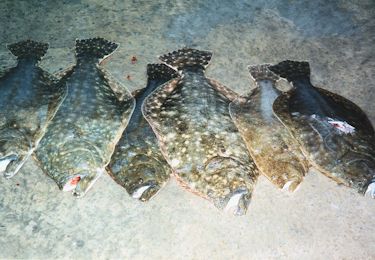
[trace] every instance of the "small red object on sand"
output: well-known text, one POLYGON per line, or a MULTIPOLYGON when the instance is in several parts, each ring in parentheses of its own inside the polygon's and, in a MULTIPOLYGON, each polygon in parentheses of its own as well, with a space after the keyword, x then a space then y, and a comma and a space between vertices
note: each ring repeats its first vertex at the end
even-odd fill
POLYGON ((137 61, 137 57, 136 56, 132 56, 131 61, 132 64, 135 64, 137 61))

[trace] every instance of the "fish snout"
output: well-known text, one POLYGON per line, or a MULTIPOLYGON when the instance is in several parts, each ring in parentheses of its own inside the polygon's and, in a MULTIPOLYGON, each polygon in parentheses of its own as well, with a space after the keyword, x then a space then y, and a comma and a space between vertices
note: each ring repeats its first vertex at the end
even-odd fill
POLYGON ((3 173, 4 177, 6 178, 10 178, 12 177, 18 172, 19 168, 19 163, 20 159, 18 155, 16 154, 11 154, 0 158, 0 172, 3 173))
POLYGON ((130 191, 130 188, 128 191, 130 195, 134 198, 144 202, 149 200, 160 190, 160 186, 158 185, 156 181, 150 180, 152 181, 149 181, 145 182, 133 187, 130 191))
POLYGON ((97 169, 80 173, 79 173, 69 177, 65 182, 62 189, 64 191, 71 191, 74 196, 78 198, 83 197, 101 175, 103 171, 102 169, 97 169))
POLYGON ((251 192, 246 188, 239 188, 228 195, 225 200, 224 200, 226 204, 224 208, 224 211, 234 215, 240 216, 241 215, 245 215, 249 204, 250 204, 251 196, 251 192))

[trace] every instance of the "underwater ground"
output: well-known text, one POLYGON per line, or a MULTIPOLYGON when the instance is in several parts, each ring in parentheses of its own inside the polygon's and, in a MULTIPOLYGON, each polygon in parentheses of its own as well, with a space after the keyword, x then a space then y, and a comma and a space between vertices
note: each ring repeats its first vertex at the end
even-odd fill
MULTIPOLYGON (((341 187, 318 172, 311 170, 297 191, 291 194, 278 190, 263 177, 259 178, 247 216, 235 217, 218 211, 212 204, 180 188, 174 179, 150 202, 142 203, 133 199, 107 175, 103 175, 84 198, 76 199, 69 193, 64 193, 30 160, 12 180, 0 178, 0 259, 23 258, 48 259, 72 258, 129 259, 298 259, 375 259, 375 201, 364 197, 345 187, 341 187)), ((0 5, 0 67, 15 65, 15 58, 6 50, 6 44, 29 38, 50 43, 50 49, 40 65, 47 71, 56 73, 74 64, 74 39, 100 36, 119 43, 120 47, 104 65, 129 91, 144 87, 146 83, 145 64, 157 62, 157 56, 185 46, 211 50, 214 55, 206 74, 242 94, 252 88, 246 66, 250 64, 275 63, 285 59, 308 60, 311 66, 313 83, 345 96, 359 105, 375 124, 375 4, 373 0, 355 1, 293 0, 247 1, 193 0, 189 1, 71 0, 1 0, 0 5), (132 65, 131 56, 136 56, 138 61, 132 65)))

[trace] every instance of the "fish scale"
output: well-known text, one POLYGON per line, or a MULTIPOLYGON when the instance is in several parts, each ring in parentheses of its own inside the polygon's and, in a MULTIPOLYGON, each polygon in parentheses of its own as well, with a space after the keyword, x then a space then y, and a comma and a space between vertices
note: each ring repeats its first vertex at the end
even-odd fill
POLYGON ((207 52, 186 48, 163 56, 160 58, 169 65, 179 70, 182 79, 173 80, 160 87, 145 100, 143 107, 143 113, 153 128, 157 136, 164 155, 173 170, 175 176, 183 186, 195 193, 213 202, 216 207, 230 211, 238 215, 244 215, 250 201, 252 191, 258 175, 258 171, 247 150, 240 135, 229 114, 228 106, 230 101, 229 97, 234 93, 223 86, 205 77, 204 70, 213 54, 207 52))
POLYGON ((48 44, 37 42, 30 40, 26 40, 6 46, 17 58, 17 65, 5 71, 1 72, 0 83, 0 170, 5 176, 9 178, 15 175, 20 169, 37 146, 41 138, 44 134, 46 128, 65 96, 66 88, 64 84, 57 82, 56 78, 41 69, 37 64, 45 54, 48 48, 48 44))
POLYGON ((110 75, 98 66, 98 60, 103 58, 110 54, 116 49, 117 45, 101 38, 94 38, 85 40, 77 40, 76 47, 77 64, 63 76, 61 81, 65 82, 68 88, 68 94, 48 127, 45 135, 41 141, 36 155, 44 171, 56 182, 60 189, 71 191, 77 196, 83 196, 104 170, 109 161, 115 146, 127 124, 134 107, 134 100, 128 92, 124 94, 123 100, 119 100, 112 88, 117 84, 110 75))
POLYGON ((290 61, 288 60, 269 67, 271 71, 292 83, 294 88, 278 97, 273 104, 274 112, 300 144, 302 150, 312 165, 337 182, 352 188, 363 194, 369 194, 375 199, 375 137, 374 130, 365 113, 356 105, 343 97, 323 89, 315 87, 310 83, 310 68, 307 62, 290 61))

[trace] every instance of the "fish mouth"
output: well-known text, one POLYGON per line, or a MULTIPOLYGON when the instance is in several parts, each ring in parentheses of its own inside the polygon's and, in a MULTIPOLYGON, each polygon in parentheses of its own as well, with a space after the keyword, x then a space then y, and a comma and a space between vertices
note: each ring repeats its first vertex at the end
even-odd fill
POLYGON ((16 173, 16 171, 8 171, 11 166, 17 161, 18 161, 19 157, 17 154, 10 154, 6 156, 5 156, 0 159, 0 173, 2 173, 3 174, 5 178, 9 178, 13 177, 16 173))
POLYGON ((298 179, 293 179, 288 181, 283 185, 282 190, 283 191, 295 192, 298 188, 302 180, 298 179))
POLYGON ((250 200, 249 196, 246 196, 250 193, 249 192, 246 188, 240 188, 228 195, 225 200, 227 201, 224 210, 224 212, 230 213, 237 216, 244 215, 246 214, 247 209, 250 202, 250 200))
POLYGON ((132 192, 129 192, 132 198, 134 198, 144 202, 145 201, 147 201, 152 197, 158 192, 160 188, 158 184, 154 181, 150 181, 143 183, 134 187, 132 190, 132 192))
POLYGON ((365 197, 372 197, 370 198, 375 199, 375 179, 373 179, 367 186, 365 193, 364 192, 365 197))
POLYGON ((96 169, 96 170, 89 173, 82 173, 76 174, 72 176, 67 179, 62 187, 62 190, 67 192, 71 192, 74 196, 78 198, 83 197, 101 175, 103 171, 102 169, 96 169))

